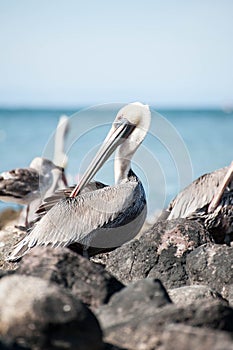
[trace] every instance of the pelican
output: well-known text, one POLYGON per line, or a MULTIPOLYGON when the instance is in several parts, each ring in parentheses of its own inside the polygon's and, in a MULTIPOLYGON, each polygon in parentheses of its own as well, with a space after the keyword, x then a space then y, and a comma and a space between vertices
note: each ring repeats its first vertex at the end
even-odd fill
POLYGON ((35 246, 49 245, 53 246, 84 248, 89 256, 104 251, 112 250, 133 238, 140 230, 146 218, 147 208, 145 194, 142 184, 131 168, 131 160, 135 152, 145 137, 150 125, 151 115, 149 106, 136 102, 123 107, 118 113, 107 136, 99 150, 82 177, 69 196, 62 199, 49 210, 25 237, 17 245, 7 260, 17 260, 35 246), (95 190, 82 193, 82 191, 110 156, 117 149, 114 165, 115 179, 115 185, 103 187, 95 190))
POLYGON ((56 130, 54 140, 54 150, 53 163, 63 168, 66 168, 68 162, 68 158, 65 152, 65 140, 68 134, 69 130, 69 120, 68 116, 64 115, 61 115, 56 130))
MULTIPOLYGON (((53 195, 55 191, 61 188, 67 187, 68 185, 67 180, 65 174, 65 168, 67 167, 68 159, 68 158, 65 152, 65 140, 68 134, 69 130, 69 118, 65 115, 61 115, 56 130, 54 138, 54 148, 53 163, 57 166, 53 171, 53 181, 51 185, 46 193, 44 197, 44 199, 53 195), (63 174, 61 177, 60 169, 63 169, 63 174)), ((36 209, 38 208, 41 203, 40 201, 39 205, 37 205, 36 209)))
POLYGON ((168 207, 167 218, 169 220, 179 218, 197 219, 202 221, 209 232, 210 232, 217 243, 221 243, 224 241, 228 244, 233 232, 233 161, 229 166, 217 170, 211 173, 206 174, 200 177, 178 194, 176 198, 172 200, 168 207))
POLYGON ((61 177, 64 179, 63 168, 55 165, 49 160, 45 158, 37 157, 33 159, 28 168, 18 168, 8 171, 2 172, 0 175, 0 200, 5 202, 9 202, 16 203, 22 205, 27 205, 27 208, 25 222, 25 226, 28 226, 28 216, 30 204, 34 201, 38 199, 42 199, 53 182, 53 171, 58 171, 61 177))
POLYGON ((35 218, 34 213, 41 203, 43 198, 51 196, 57 189, 68 186, 64 170, 67 164, 68 159, 64 151, 65 147, 65 139, 69 130, 69 120, 67 116, 62 115, 59 120, 56 130, 54 144, 54 157, 53 162, 45 158, 39 157, 34 158, 28 168, 19 168, 4 172, 0 176, 0 200, 7 202, 11 202, 27 206, 25 211, 22 212, 20 218, 25 221, 25 227, 28 227, 29 222, 32 222, 35 218))

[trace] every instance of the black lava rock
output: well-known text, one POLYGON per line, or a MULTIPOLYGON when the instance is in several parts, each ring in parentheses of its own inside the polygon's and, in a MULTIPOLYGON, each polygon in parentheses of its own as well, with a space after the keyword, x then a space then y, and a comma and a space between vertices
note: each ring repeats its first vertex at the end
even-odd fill
POLYGON ((203 329, 196 327, 186 326, 182 324, 168 324, 164 329, 160 338, 160 345, 155 350, 172 350, 176 349, 183 350, 191 349, 200 350, 233 350, 233 345, 232 338, 229 333, 222 331, 218 331, 205 328, 203 329))
POLYGON ((0 331, 1 341, 6 344, 14 344, 25 348, 36 349, 60 349, 99 350, 103 349, 102 334, 97 320, 90 310, 83 304, 66 290, 39 278, 17 275, 4 277, 0 281, 0 331))
POLYGON ((226 304, 228 304, 226 300, 222 298, 222 296, 217 292, 213 290, 209 287, 205 285, 191 285, 189 286, 185 286, 173 289, 169 289, 168 292, 171 299, 175 304, 184 305, 189 305, 196 301, 201 300, 218 300, 226 304))
POLYGON ((39 277, 51 282, 55 282, 59 285, 69 289, 75 297, 77 297, 89 306, 95 308, 102 304, 107 303, 110 297, 116 292, 120 290, 125 286, 112 276, 100 265, 96 264, 66 248, 37 247, 31 250, 22 260, 17 271, 17 274, 21 274, 39 277))
POLYGON ((138 239, 130 241, 114 251, 97 256, 92 260, 102 263, 109 272, 122 282, 126 284, 146 277, 157 278, 162 281, 166 288, 173 288, 182 286, 188 284, 188 277, 185 266, 187 255, 193 250, 206 242, 210 242, 210 238, 207 232, 201 224, 185 219, 179 219, 167 221, 157 222, 149 231, 145 233, 138 239))
MULTIPOLYGON (((204 301, 200 302, 194 302, 187 307, 170 304, 157 308, 150 305, 144 309, 144 311, 140 316, 136 312, 134 318, 132 312, 130 320, 127 317, 127 310, 118 312, 114 323, 114 315, 116 311, 124 308, 124 304, 118 303, 118 309, 109 305, 108 309, 104 305, 104 312, 100 311, 97 315, 104 331, 104 339, 108 342, 127 349, 137 350, 146 349, 159 349, 164 340, 164 336, 169 337, 169 345, 168 349, 172 349, 174 344, 166 330, 169 325, 180 325, 180 333, 184 329, 185 334, 185 326, 202 327, 206 330, 210 328, 217 330, 224 330, 230 333, 233 331, 233 309, 230 307, 218 301, 204 301)), ((181 347, 183 337, 187 346, 188 338, 184 333, 184 336, 179 338, 179 342, 180 346, 175 348, 182 349, 188 349, 191 347, 181 347)), ((225 336, 228 346, 230 342, 230 336, 225 336)), ((199 343, 203 340, 203 331, 201 331, 199 343)))
POLYGON ((130 284, 119 292, 114 294, 110 300, 108 305, 102 306, 97 310, 97 314, 102 324, 103 328, 110 327, 119 323, 126 322, 132 319, 136 319, 142 317, 146 312, 147 316, 150 311, 153 313, 153 310, 159 308, 163 306, 172 303, 165 289, 159 280, 154 280, 149 278, 147 279, 141 280, 134 283, 130 284))
POLYGON ((224 298, 228 299, 230 289, 233 284, 233 271, 232 267, 233 257, 233 247, 229 247, 225 245, 210 244, 206 244, 194 250, 187 258, 187 264, 186 268, 188 273, 189 279, 192 284, 201 284, 205 283, 213 289, 221 294, 224 298))

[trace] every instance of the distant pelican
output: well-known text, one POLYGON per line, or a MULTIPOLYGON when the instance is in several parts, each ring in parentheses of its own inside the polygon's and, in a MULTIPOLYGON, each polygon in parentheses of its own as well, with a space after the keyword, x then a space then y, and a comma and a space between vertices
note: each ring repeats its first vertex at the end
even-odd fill
POLYGON ((72 192, 69 198, 62 199, 47 212, 22 241, 18 243, 8 260, 16 260, 21 257, 34 246, 49 245, 54 247, 61 246, 80 247, 84 248, 90 256, 102 251, 112 250, 136 236, 145 221, 147 209, 144 189, 140 181, 131 169, 131 158, 145 137, 150 126, 151 114, 148 106, 137 102, 124 107, 118 112, 111 129, 98 152, 78 184, 72 192), (110 156, 117 147, 119 149, 115 158, 115 185, 101 188, 90 192, 80 193, 110 156))
POLYGON ((0 200, 7 202, 11 202, 23 205, 27 205, 26 212, 22 211, 20 218, 25 221, 25 225, 27 228, 29 222, 35 220, 34 213, 39 206, 44 198, 52 195, 57 189, 67 186, 67 181, 64 173, 64 169, 67 165, 68 159, 65 153, 65 139, 69 130, 69 118, 63 114, 59 120, 56 130, 54 140, 54 158, 53 162, 45 158, 36 157, 30 164, 29 168, 19 168, 0 174, 0 200))
POLYGON ((219 243, 224 241, 228 243, 231 235, 233 234, 233 161, 229 166, 204 175, 200 177, 178 194, 176 198, 169 204, 167 215, 168 220, 179 218, 197 219, 202 221, 207 229, 212 235, 216 242, 219 243))
MULTIPOLYGON (((68 158, 65 152, 65 141, 67 137, 69 130, 69 119, 66 115, 62 115, 59 119, 54 138, 54 149, 53 162, 57 167, 57 168, 53 170, 53 182, 46 193, 44 197, 44 198, 52 196, 56 190, 63 188, 68 186, 67 180, 65 174, 65 168, 67 167, 68 159, 68 158), (61 167, 63 170, 63 174, 61 177, 60 171, 61 167)), ((36 210, 38 207, 37 205, 36 210)))
POLYGON ((59 120, 56 130, 54 138, 54 150, 53 163, 63 168, 66 168, 68 162, 68 158, 65 152, 65 141, 69 131, 69 120, 68 116, 64 115, 62 115, 59 120))
POLYGON ((23 205, 27 205, 27 208, 25 222, 26 227, 28 224, 28 219, 29 207, 32 202, 38 199, 42 200, 45 195, 47 191, 53 183, 53 171, 59 171, 61 177, 63 178, 63 168, 59 167, 55 165, 49 160, 44 158, 35 157, 28 168, 17 168, 13 170, 7 171, 0 174, 0 200, 6 202, 10 202, 19 204, 23 205))

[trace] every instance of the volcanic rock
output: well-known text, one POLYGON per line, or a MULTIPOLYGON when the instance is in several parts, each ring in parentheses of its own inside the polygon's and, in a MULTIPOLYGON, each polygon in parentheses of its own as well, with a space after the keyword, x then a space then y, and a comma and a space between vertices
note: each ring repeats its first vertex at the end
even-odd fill
POLYGON ((218 293, 213 290, 209 287, 205 285, 191 285, 189 286, 185 286, 173 289, 168 289, 168 293, 172 301, 176 304, 183 305, 187 305, 191 304, 196 301, 205 299, 210 301, 213 300, 217 300, 224 302, 222 303, 226 303, 226 300, 222 298, 222 296, 218 293))
POLYGON ((17 275, 4 277, 0 281, 0 338, 3 343, 8 344, 14 343, 22 347, 37 349, 60 349, 99 350, 103 349, 102 334, 98 323, 95 317, 89 309, 77 299, 73 297, 70 293, 63 288, 51 284, 39 278, 17 275))
POLYGON ((48 281, 57 283, 59 285, 69 289, 75 297, 79 298, 84 303, 91 307, 95 308, 102 304, 107 303, 110 297, 116 292, 125 287, 117 279, 109 274, 102 266, 91 261, 78 254, 77 254, 66 248, 36 247, 31 250, 28 254, 24 256, 17 271, 17 274, 29 275, 32 276, 39 277, 48 281))
POLYGON ((233 270, 232 266, 233 258, 233 247, 229 247, 225 245, 210 244, 206 244, 192 251, 187 258, 187 264, 186 268, 189 276, 190 283, 195 284, 206 284, 219 293, 225 298, 228 299, 233 283, 233 270))
POLYGON ((173 288, 182 286, 188 284, 188 276, 186 272, 186 256, 193 250, 199 246, 211 240, 207 232, 201 224, 185 219, 178 219, 174 220, 157 222, 150 230, 142 235, 139 239, 135 239, 125 244, 114 251, 97 256, 93 258, 94 261, 102 263, 108 271, 116 277, 120 281, 126 284, 146 277, 157 278, 162 281, 166 288, 173 288))

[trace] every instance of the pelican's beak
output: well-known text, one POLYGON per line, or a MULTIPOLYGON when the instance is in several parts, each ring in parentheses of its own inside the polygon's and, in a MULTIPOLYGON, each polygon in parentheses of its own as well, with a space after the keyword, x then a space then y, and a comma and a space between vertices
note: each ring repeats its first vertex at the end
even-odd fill
POLYGON ((79 182, 71 193, 70 197, 76 197, 79 193, 85 186, 94 176, 97 172, 116 149, 132 132, 135 129, 136 125, 132 124, 126 119, 122 119, 121 123, 113 123, 113 125, 99 150, 79 182))

